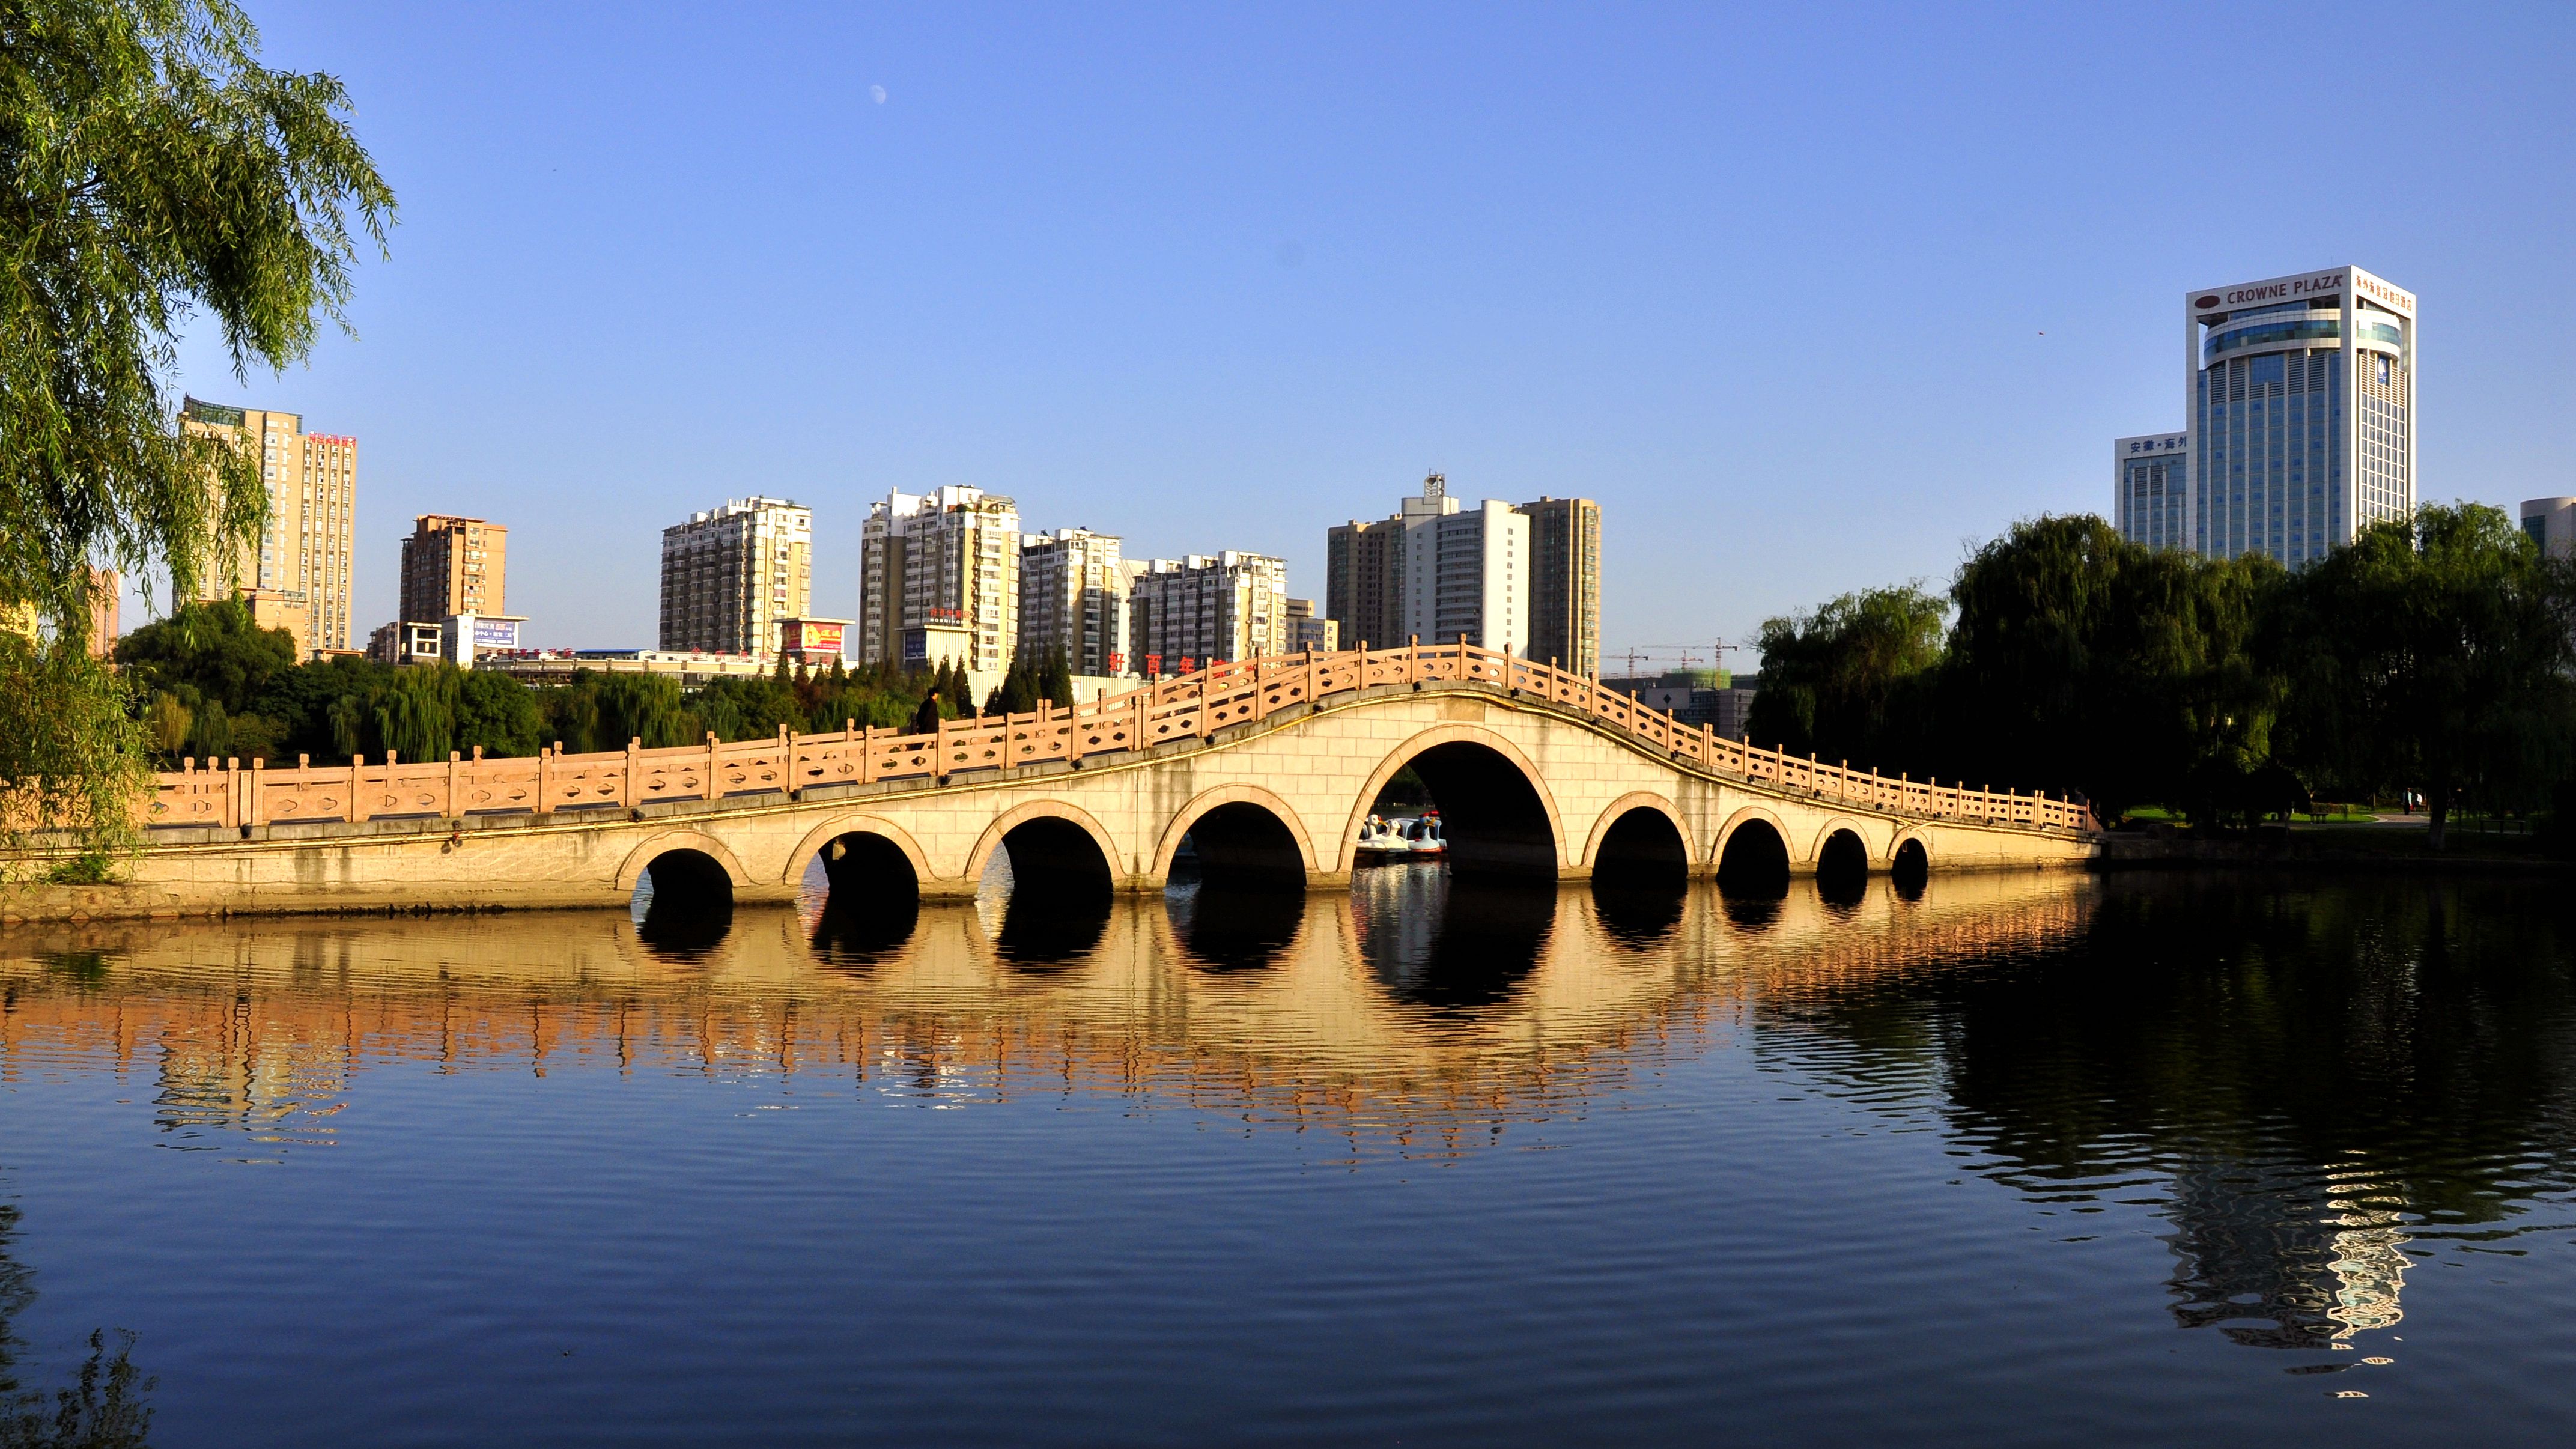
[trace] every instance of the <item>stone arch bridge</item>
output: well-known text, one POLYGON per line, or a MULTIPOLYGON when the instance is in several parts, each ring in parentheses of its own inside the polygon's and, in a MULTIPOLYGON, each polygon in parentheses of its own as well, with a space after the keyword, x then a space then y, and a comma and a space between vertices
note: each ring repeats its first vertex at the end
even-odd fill
POLYGON ((481 906, 564 907, 624 904, 648 869, 658 891, 752 902, 793 900, 812 863, 823 861, 837 902, 884 894, 926 899, 971 897, 993 857, 1007 849, 1018 891, 1156 891, 1187 840, 1206 877, 1336 889, 1350 882, 1360 827, 1383 784, 1409 765, 1443 808, 1454 870, 1559 879, 1669 880, 1743 869, 1777 874, 2075 866, 2095 854, 2097 825, 2085 807, 2042 796, 1888 778, 1730 742, 1548 666, 1457 644, 1229 663, 1067 711, 949 721, 935 736, 860 729, 664 750, 272 770, 261 761, 165 774, 146 809, 149 842, 120 886, 51 889, 45 914, 91 916, 481 906))

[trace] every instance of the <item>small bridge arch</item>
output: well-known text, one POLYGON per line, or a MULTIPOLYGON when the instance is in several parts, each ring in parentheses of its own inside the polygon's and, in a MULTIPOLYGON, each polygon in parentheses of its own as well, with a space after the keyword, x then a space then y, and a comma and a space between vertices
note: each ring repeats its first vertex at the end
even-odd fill
POLYGON ((753 883, 729 848, 712 836, 698 830, 680 829, 657 832, 629 850, 618 871, 615 888, 622 894, 631 895, 646 872, 661 856, 691 853, 705 858, 721 869, 730 887, 739 890, 753 883))
POLYGON ((1670 870, 1686 875, 1700 863, 1693 849, 1693 828, 1669 798, 1652 791, 1633 791, 1612 802, 1597 817, 1579 864, 1597 875, 1603 871, 1642 870, 1659 873, 1670 870))
POLYGON ((1016 835, 1021 847, 1011 855, 1015 890, 1041 889, 1049 893, 1109 893, 1128 872, 1125 859, 1108 832, 1089 812, 1065 800, 1044 798, 1027 801, 996 818, 981 834, 967 861, 961 876, 970 883, 980 880, 995 852, 1016 835))
POLYGON ((1150 874, 1154 880, 1167 880, 1182 841, 1197 831, 1201 837, 1194 842, 1203 872, 1234 877, 1308 876, 1320 869, 1310 835, 1294 807, 1276 793, 1261 786, 1238 784, 1208 788, 1184 805, 1165 828, 1152 860, 1150 874))

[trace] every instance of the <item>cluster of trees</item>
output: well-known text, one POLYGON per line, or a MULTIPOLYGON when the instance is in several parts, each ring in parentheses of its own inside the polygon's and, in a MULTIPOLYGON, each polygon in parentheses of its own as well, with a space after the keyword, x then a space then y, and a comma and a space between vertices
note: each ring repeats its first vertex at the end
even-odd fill
POLYGON ((941 683, 942 714, 953 715, 968 692, 962 670, 910 674, 874 669, 780 670, 764 678, 719 680, 689 691, 669 676, 583 671, 565 686, 531 688, 508 676, 439 664, 394 668, 354 659, 298 663, 290 633, 257 628, 241 602, 190 604, 127 635, 116 654, 149 754, 165 768, 183 757, 343 763, 356 754, 427 761, 478 748, 493 756, 528 755, 554 741, 575 752, 614 750, 637 738, 649 749, 698 743, 710 732, 726 740, 841 729, 846 721, 879 728, 909 725, 926 690, 941 683))
POLYGON ((259 63, 257 31, 232 0, 54 0, 0 8, 0 155, 0 397, 0 612, 31 611, 43 621, 39 642, 0 643, 0 880, 16 871, 29 830, 69 825, 88 842, 73 877, 95 878, 136 839, 128 804, 148 765, 126 678, 88 658, 85 645, 102 566, 159 579, 184 598, 257 537, 269 509, 256 453, 176 430, 173 362, 182 321, 229 354, 237 374, 306 361, 324 324, 342 320, 361 239, 380 252, 396 213, 395 196, 348 125, 349 96, 334 76, 272 70, 259 63))
POLYGON ((1058 708, 1069 708, 1074 702, 1072 675, 1066 653, 1060 646, 1034 665, 1016 658, 1002 681, 988 693, 982 711, 986 714, 1017 714, 1034 712, 1042 700, 1058 708))
POLYGON ((2426 797, 2436 850, 2454 806, 2523 811, 2542 805, 2576 759, 2576 568, 2548 558, 2499 510, 2468 505, 2423 508, 2412 524, 2382 523, 2314 565, 2293 573, 2255 555, 2220 561, 2130 544, 2098 516, 2045 517, 2020 524, 1967 559, 1944 597, 1915 586, 1868 590, 1763 625, 1761 683, 1747 726, 1753 742, 1924 778, 2080 793, 2108 819, 2153 804, 2205 821, 2241 820, 2298 807, 2311 793, 2363 799, 2411 789, 2426 797))

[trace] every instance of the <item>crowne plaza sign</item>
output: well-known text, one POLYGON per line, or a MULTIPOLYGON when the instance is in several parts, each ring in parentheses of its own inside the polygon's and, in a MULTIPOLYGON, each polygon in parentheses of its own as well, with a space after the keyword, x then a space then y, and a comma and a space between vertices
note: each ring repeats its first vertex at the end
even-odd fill
POLYGON ((2341 297, 2348 283, 2355 295, 2412 318, 2416 306, 2412 295, 2356 268, 2347 267, 2201 291, 2191 294, 2188 307, 2195 314, 2231 311, 2305 301, 2325 303, 2341 297))

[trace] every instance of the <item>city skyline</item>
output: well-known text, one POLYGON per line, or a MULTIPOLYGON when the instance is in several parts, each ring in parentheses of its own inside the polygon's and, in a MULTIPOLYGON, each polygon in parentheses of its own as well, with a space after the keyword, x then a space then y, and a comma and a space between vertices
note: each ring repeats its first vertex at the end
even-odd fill
MULTIPOLYGON (((601 16, 464 9, 442 19, 279 4, 260 11, 270 60, 341 72, 406 207, 389 262, 362 265, 351 338, 326 336, 309 370, 237 382, 207 337, 187 340, 176 388, 304 413, 369 444, 358 506, 355 631, 397 612, 387 550, 420 512, 508 518, 534 644, 650 645, 655 531, 714 496, 783 493, 816 509, 814 608, 853 614, 864 502, 966 483, 1015 497, 1029 518, 1121 536, 1131 557, 1178 556, 1213 542, 1282 554, 1299 593, 1322 593, 1320 518, 1366 517, 1430 468, 1471 497, 1590 496, 1636 524, 1604 538, 1603 648, 1750 632, 1759 620, 1855 587, 1950 573, 1961 547, 2040 511, 2101 511, 2100 440, 2175 425, 2167 335, 2177 286, 2352 258, 2439 300, 2441 342, 2418 497, 2497 503, 2572 490, 2541 419, 2563 410, 2568 370, 2545 346, 2558 303, 2515 280, 2545 264, 2568 198, 2529 177, 2566 174, 2566 103, 2545 80, 2570 41, 2564 17, 2469 21, 2426 40, 2415 87, 2426 114, 2373 140, 2375 163, 2417 178, 2359 218, 2323 174, 2194 181, 2204 221, 2140 230, 2134 207, 2189 168, 2167 120, 2094 103, 2101 67, 2173 72, 2222 12, 2062 18, 2037 28, 1654 16, 1614 33, 1543 14, 1480 21, 1442 10, 1373 20, 1224 16, 1007 24, 977 11, 909 18, 762 14, 713 36, 649 9, 579 76, 547 78, 532 57, 586 45, 601 16), (1892 275, 1939 362, 1853 341, 1892 275), (1771 120, 1791 98, 1826 122, 1783 141, 1771 120), (652 96, 756 97, 736 115, 652 96)), ((2331 77, 2281 78, 2284 106, 2327 104, 2331 77)))

